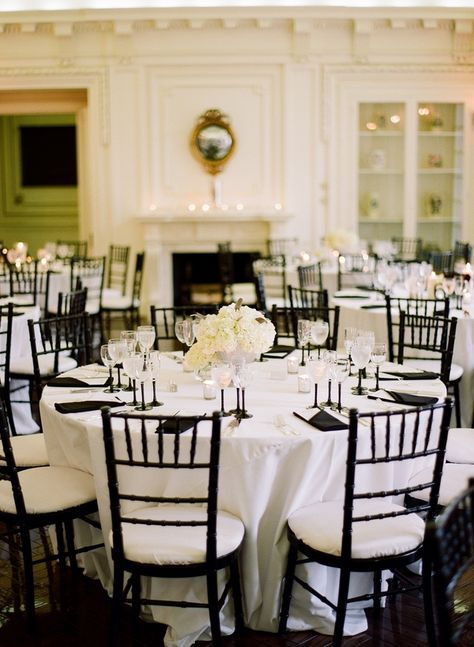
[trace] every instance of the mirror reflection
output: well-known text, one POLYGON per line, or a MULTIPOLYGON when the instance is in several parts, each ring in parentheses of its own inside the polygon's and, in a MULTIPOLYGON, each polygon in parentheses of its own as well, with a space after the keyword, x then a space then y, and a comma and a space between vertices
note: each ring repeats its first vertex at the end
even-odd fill
POLYGON ((206 171, 212 174, 220 173, 233 153, 235 148, 235 137, 229 122, 228 117, 215 108, 207 111, 199 117, 198 122, 193 132, 191 140, 191 147, 194 155, 204 167, 206 171))

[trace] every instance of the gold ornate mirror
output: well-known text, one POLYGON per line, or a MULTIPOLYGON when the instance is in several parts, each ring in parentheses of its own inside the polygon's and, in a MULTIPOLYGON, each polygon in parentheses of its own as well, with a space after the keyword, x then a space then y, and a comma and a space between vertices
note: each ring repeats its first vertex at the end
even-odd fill
POLYGON ((210 109, 200 116, 191 137, 191 149, 195 157, 204 167, 206 171, 215 176, 222 171, 225 165, 233 154, 235 150, 236 140, 227 116, 223 114, 217 109, 210 109))

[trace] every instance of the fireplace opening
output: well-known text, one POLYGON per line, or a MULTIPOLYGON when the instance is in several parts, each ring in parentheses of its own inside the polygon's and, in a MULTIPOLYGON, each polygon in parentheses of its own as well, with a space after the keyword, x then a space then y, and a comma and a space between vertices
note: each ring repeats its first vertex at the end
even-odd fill
POLYGON ((253 262, 260 257, 260 251, 247 251, 243 252, 231 252, 230 257, 231 272, 229 277, 228 268, 224 270, 222 266, 222 260, 217 253, 173 253, 173 291, 174 305, 184 305, 222 302, 226 282, 229 280, 234 283, 253 283, 254 279, 253 268, 253 262))

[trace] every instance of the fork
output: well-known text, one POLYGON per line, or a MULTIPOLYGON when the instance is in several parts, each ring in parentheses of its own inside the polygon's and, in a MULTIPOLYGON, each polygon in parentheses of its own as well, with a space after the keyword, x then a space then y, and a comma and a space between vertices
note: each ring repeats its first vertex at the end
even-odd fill
POLYGON ((224 431, 223 435, 228 436, 233 436, 237 427, 238 427, 240 423, 240 419, 238 418, 233 418, 228 424, 225 428, 224 431))
POLYGON ((301 435, 300 431, 294 428, 286 422, 286 420, 284 416, 280 414, 275 414, 273 421, 274 425, 285 435, 301 435))

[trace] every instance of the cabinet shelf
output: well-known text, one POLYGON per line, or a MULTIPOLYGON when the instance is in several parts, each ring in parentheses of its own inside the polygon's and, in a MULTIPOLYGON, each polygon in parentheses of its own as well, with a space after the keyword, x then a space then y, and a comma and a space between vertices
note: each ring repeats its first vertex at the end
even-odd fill
POLYGON ((441 167, 433 168, 419 168, 417 172, 421 175, 445 175, 443 174, 452 175, 458 175, 462 173, 461 169, 455 168, 447 168, 441 167))
POLYGON ((364 168, 360 168, 358 172, 362 175, 402 175, 404 172, 400 169, 378 169, 364 168))

